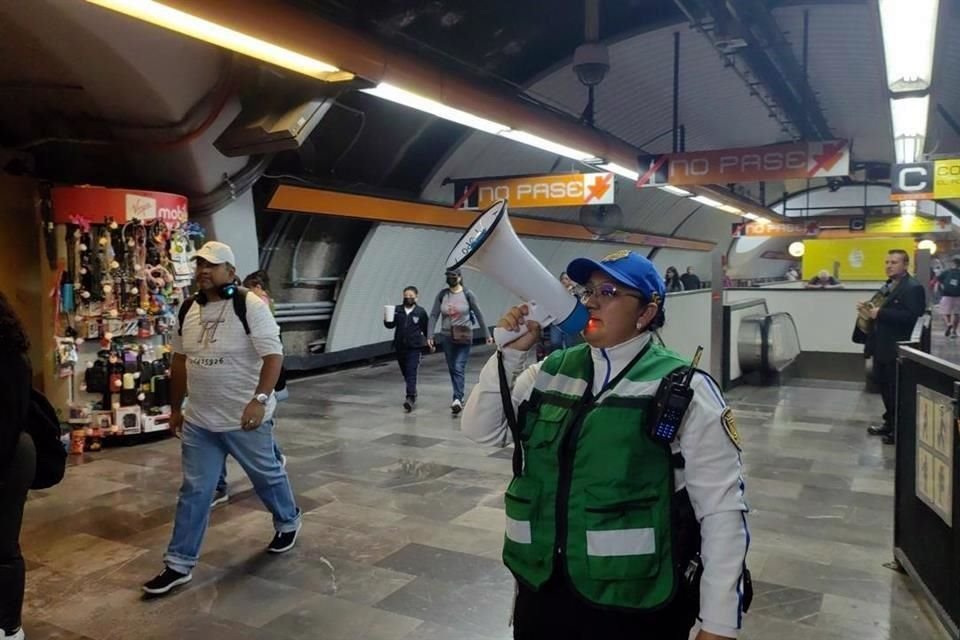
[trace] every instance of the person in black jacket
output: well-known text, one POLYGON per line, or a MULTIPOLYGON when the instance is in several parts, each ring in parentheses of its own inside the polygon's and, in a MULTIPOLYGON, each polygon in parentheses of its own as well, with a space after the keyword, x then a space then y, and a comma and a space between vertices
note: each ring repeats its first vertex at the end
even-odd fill
POLYGON ((403 406, 407 414, 413 410, 417 397, 417 378, 423 350, 427 345, 427 329, 429 317, 425 309, 417 305, 418 289, 414 286, 407 286, 403 292, 403 304, 395 307, 392 320, 384 320, 384 326, 389 329, 395 329, 393 345, 396 352, 398 363, 406 384, 406 396, 403 406))
POLYGON ((5 296, 0 292, 0 399, 5 415, 0 424, 0 638, 23 638, 21 619, 25 582, 25 567, 19 544, 24 504, 35 474, 36 464, 36 452, 33 440, 25 431, 30 402, 32 372, 27 355, 29 344, 22 326, 5 296))
POLYGON ((883 436, 884 443, 893 445, 895 437, 896 375, 897 342, 908 340, 918 319, 926 310, 926 295, 923 287, 907 270, 909 266, 909 255, 904 250, 891 250, 884 261, 888 280, 880 292, 883 298, 881 304, 858 303, 858 312, 869 316, 874 322, 866 344, 866 353, 873 356, 874 366, 874 377, 880 387, 884 406, 883 424, 869 427, 868 434, 883 436))

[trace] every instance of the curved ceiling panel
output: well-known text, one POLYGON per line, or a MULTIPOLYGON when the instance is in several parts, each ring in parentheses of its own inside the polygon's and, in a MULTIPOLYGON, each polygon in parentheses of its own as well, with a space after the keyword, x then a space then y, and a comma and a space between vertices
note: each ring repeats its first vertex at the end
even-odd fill
MULTIPOLYGON (((146 125, 161 125, 180 120, 194 103, 214 85, 223 65, 220 51, 211 46, 83 2, 56 0, 33 0, 29 2, 4 2, 0 10, 16 28, 41 46, 46 60, 55 60, 58 69, 70 69, 69 76, 97 105, 103 118, 146 125)), ((21 57, 0 61, 0 74, 6 76, 11 65, 19 66, 21 57)), ((45 74, 43 68, 34 68, 25 80, 42 81, 45 74)))
POLYGON ((942 23, 938 32, 936 61, 934 69, 933 104, 934 111, 930 114, 927 136, 927 151, 940 154, 951 153, 955 157, 960 154, 960 80, 960 72, 960 38, 956 37, 960 29, 960 2, 941 2, 941 17, 942 23), (941 104, 956 124, 952 125, 935 109, 937 104, 941 104))
MULTIPOLYGON (((705 38, 681 24, 641 33, 610 45, 611 71, 597 89, 596 125, 651 152, 671 152, 671 136, 667 134, 649 143, 672 128, 673 63, 674 32, 680 32, 680 123, 686 127, 686 148, 690 150, 769 144, 783 139, 779 127, 761 104, 731 69, 727 67, 705 38)), ((580 84, 568 61, 533 84, 528 91, 579 115, 586 103, 586 88, 580 84)))
POLYGON ((33 0, 0 4, 0 17, 6 33, 16 34, 5 40, 0 58, 0 80, 6 83, 4 104, 0 104, 0 118, 6 131, 17 134, 14 144, 36 148, 41 159, 57 169, 56 179, 169 189, 193 195, 208 192, 223 181, 223 175, 236 173, 247 161, 243 158, 226 158, 216 151, 211 141, 238 114, 239 105, 228 103, 205 134, 176 145, 156 147, 135 143, 120 145, 103 144, 103 140, 176 139, 200 123, 215 105, 206 105, 194 124, 183 122, 221 80, 229 57, 215 47, 77 0, 33 0))
POLYGON ((853 140, 853 154, 860 161, 893 162, 892 128, 883 64, 883 52, 876 3, 859 4, 816 5, 807 7, 792 7, 775 10, 774 16, 791 41, 798 60, 802 59, 803 12, 809 12, 808 53, 808 73, 825 117, 836 137, 853 140))

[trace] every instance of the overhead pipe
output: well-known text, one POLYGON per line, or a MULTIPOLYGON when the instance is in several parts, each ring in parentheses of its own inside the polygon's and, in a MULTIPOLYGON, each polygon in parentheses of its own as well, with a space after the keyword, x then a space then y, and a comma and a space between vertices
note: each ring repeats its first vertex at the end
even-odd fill
MULTIPOLYGON (((586 126, 575 119, 536 104, 492 86, 480 86, 477 81, 463 79, 452 73, 434 68, 415 56, 395 50, 367 35, 341 26, 291 6, 258 0, 164 0, 164 4, 203 19, 326 62, 376 84, 388 83, 441 103, 552 141, 592 153, 608 162, 631 168, 637 168, 639 155, 647 155, 643 150, 606 132, 586 126)), ((759 204, 718 186, 709 186, 690 189, 752 211, 763 208, 759 204)), ((762 214, 777 217, 777 213, 766 210, 762 214)))

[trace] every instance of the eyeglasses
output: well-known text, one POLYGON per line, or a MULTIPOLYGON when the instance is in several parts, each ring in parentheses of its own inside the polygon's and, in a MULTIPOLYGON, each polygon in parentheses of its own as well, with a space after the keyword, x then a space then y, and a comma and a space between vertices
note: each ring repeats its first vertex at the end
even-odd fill
POLYGON ((596 297, 601 303, 612 299, 618 295, 633 297, 641 300, 645 299, 639 294, 618 289, 616 286, 610 283, 602 283, 595 286, 591 284, 584 285, 579 294, 582 302, 586 303, 591 298, 596 297))

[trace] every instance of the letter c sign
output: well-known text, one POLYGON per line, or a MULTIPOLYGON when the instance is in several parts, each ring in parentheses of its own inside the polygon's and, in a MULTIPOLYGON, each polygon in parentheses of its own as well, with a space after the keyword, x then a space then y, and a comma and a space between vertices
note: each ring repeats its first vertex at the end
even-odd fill
POLYGON ((928 199, 933 197, 934 186, 933 181, 933 162, 923 162, 921 163, 899 164, 893 166, 891 174, 891 199, 895 200, 916 199, 928 199))

